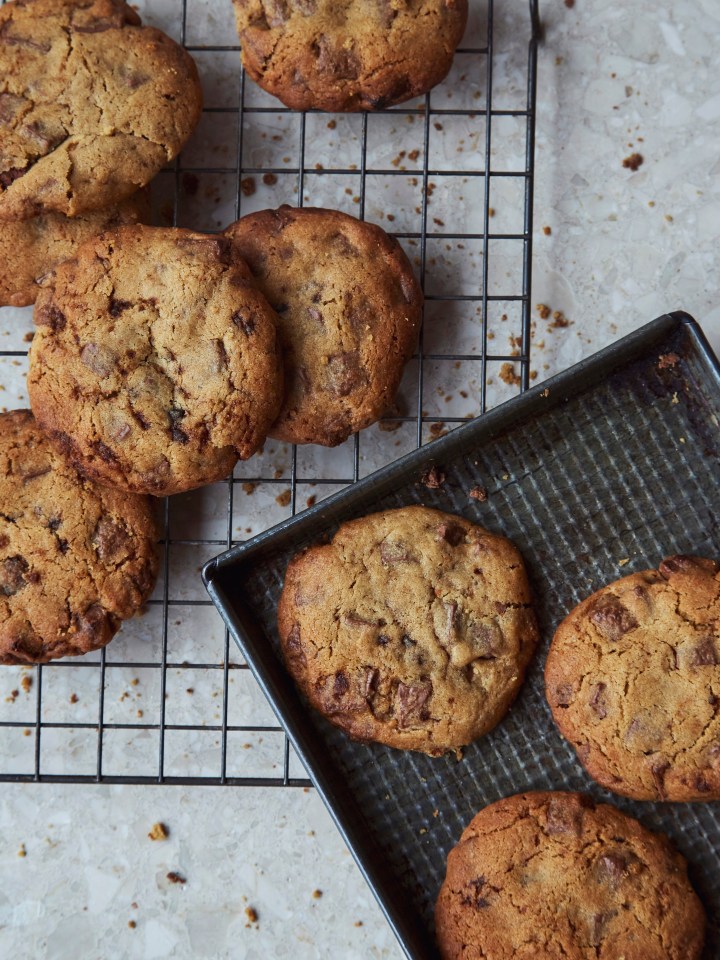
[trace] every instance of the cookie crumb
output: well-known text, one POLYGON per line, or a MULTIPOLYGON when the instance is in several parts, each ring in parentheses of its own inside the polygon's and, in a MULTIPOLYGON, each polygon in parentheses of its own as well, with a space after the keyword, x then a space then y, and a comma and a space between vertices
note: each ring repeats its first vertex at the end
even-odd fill
POLYGON ((678 393, 674 392, 671 399, 671 403, 674 404, 678 404, 679 402, 678 393))
POLYGON ((487 490, 483 487, 478 485, 469 490, 469 497, 480 502, 486 502, 488 498, 487 490))
POLYGON ((623 558, 618 561, 618 565, 620 566, 624 566, 629 562, 629 558, 623 558))
POLYGON ((247 926, 250 924, 258 922, 259 916, 256 910, 251 906, 245 907, 245 915, 249 922, 247 926))
POLYGON ((445 475, 443 471, 439 469, 436 465, 433 465, 426 469, 421 476, 420 482, 429 489, 438 489, 443 486, 445 479, 445 475))
POLYGON ((547 327, 550 330, 569 327, 571 321, 567 319, 562 311, 557 310, 552 313, 552 323, 547 327))
POLYGON ((541 319, 546 319, 550 317, 551 313, 550 307, 546 305, 541 303, 536 305, 536 310, 538 314, 541 319))
POLYGON ((289 488, 275 498, 278 505, 282 507, 286 507, 290 504, 291 500, 291 492, 289 488))
POLYGON ((550 226, 544 226, 543 228, 543 232, 545 236, 549 236, 552 234, 552 230, 550 226))
POLYGON ((249 496, 253 494, 258 485, 257 483, 251 482, 246 482, 242 484, 242 488, 245 494, 249 496))
POLYGON ((314 506, 317 501, 317 499, 316 495, 312 495, 307 498, 306 503, 307 508, 310 508, 314 506))
POLYGON ((26 849, 24 844, 21 844, 19 849, 17 853, 17 856, 21 858, 25 858, 27 855, 26 849))
POLYGON ((20 683, 21 687, 27 695, 32 687, 32 677, 28 675, 23 675, 20 683))
POLYGON ((331 130, 335 130, 337 126, 337 122, 333 119, 327 122, 327 128, 331 130))
POLYGON ((623 159, 622 164, 623 168, 629 169, 633 172, 637 171, 644 161, 643 155, 635 152, 623 159))
POLYGON ((30 331, 24 334, 24 342, 31 343, 34 337, 34 331, 30 331))
POLYGON ((69 701, 71 704, 75 704, 79 702, 79 698, 77 694, 73 692, 70 696, 69 701))
POLYGON ((680 362, 680 357, 674 353, 667 353, 669 354, 664 354, 659 357, 657 367, 660 370, 672 368, 680 362))
POLYGON ((263 183, 268 186, 272 186, 276 184, 278 180, 277 176, 273 173, 265 173, 263 176, 263 183))
POLYGON ((132 920, 129 920, 127 925, 130 929, 134 929, 138 926, 137 925, 136 921, 132 920))
POLYGON ((501 365, 499 375, 501 380, 509 385, 518 386, 521 384, 521 378, 515 371, 513 363, 506 362, 501 365))
POLYGON ((362 927, 364 922, 359 920, 354 922, 354 926, 357 927, 362 927))
POLYGON ((550 393, 549 389, 545 388, 541 393, 541 397, 542 396, 546 398, 549 397, 550 393))
POLYGON ((318 900, 322 898, 323 894, 322 890, 316 889, 315 889, 312 894, 313 899, 318 900))
POLYGON ((165 824, 161 822, 156 822, 151 828, 148 834, 149 839, 153 841, 165 841, 169 836, 169 831, 165 824))
POLYGON ((241 190, 244 196, 247 197, 252 196, 256 191, 256 183, 254 177, 246 177, 241 180, 241 190))
POLYGON ((167 874, 167 878, 171 883, 184 885, 187 882, 185 877, 174 871, 172 871, 167 874))

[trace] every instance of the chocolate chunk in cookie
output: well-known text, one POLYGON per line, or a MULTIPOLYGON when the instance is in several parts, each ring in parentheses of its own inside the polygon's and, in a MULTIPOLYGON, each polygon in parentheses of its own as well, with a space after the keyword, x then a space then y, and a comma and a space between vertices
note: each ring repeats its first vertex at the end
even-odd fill
POLYGON ((278 627, 288 669, 312 705, 354 738, 437 755, 463 747, 498 724, 517 694, 538 636, 523 562, 511 542, 457 517, 415 505, 368 516, 342 525, 330 544, 311 548, 293 559, 288 568, 278 610, 278 627), (478 564, 478 547, 482 550, 482 565, 478 564))
POLYGON ((415 349, 421 320, 423 297, 408 260, 398 243, 379 228, 339 212, 314 208, 295 209, 285 206, 248 215, 228 228, 225 234, 233 239, 248 262, 260 288, 278 314, 285 364, 285 401, 270 436, 289 442, 335 445, 379 419, 390 406, 399 385, 405 365, 415 349))
POLYGON ((631 960, 698 960, 702 952, 705 922, 704 910, 688 879, 686 862, 663 836, 649 831, 611 805, 595 804, 589 797, 574 793, 540 792, 511 796, 492 804, 476 814, 449 855, 446 876, 436 903, 435 918, 438 943, 442 960, 464 960, 486 958, 494 960, 535 960, 541 958, 631 960))
POLYGON ((607 788, 634 799, 686 801, 720 799, 720 758, 714 748, 720 744, 720 565, 709 559, 676 555, 663 561, 658 570, 633 574, 603 588, 574 609, 559 626, 548 654, 545 675, 547 697, 560 731, 573 744, 589 774, 607 788))
POLYGON ((118 488, 161 495, 179 492, 221 479, 231 471, 238 458, 248 458, 261 446, 278 411, 282 393, 282 369, 273 313, 231 240, 181 230, 135 226, 104 233, 81 246, 75 258, 57 267, 50 285, 41 292, 35 308, 36 333, 30 355, 29 392, 34 413, 56 446, 86 474, 118 488), (235 322, 239 313, 246 317, 245 325, 235 322))
POLYGON ((250 76, 262 87, 293 109, 319 109, 329 111, 378 110, 422 95, 444 79, 450 69, 456 49, 464 32, 468 14, 467 0, 347 0, 341 4, 333 0, 234 0, 237 24, 242 46, 243 65, 250 76))
POLYGON ((15 221, 53 212, 73 216, 113 206, 147 183, 176 155, 199 121, 203 95, 194 61, 184 49, 156 29, 143 27, 136 12, 122 0, 25 0, 0 6, 0 221, 15 221))
POLYGON ((82 477, 48 442, 29 411, 14 411, 0 416, 0 664, 42 663, 59 657, 81 655, 107 644, 125 619, 132 617, 148 599, 155 582, 158 566, 155 543, 158 535, 150 499, 137 495, 115 491, 82 477))

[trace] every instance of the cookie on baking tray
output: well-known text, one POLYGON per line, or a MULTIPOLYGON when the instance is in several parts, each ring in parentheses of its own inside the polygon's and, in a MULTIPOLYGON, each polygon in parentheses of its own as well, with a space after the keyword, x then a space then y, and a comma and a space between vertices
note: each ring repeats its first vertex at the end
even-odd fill
POLYGON ((279 316, 285 367, 285 400, 278 420, 273 426, 270 436, 292 443, 314 443, 333 446, 378 420, 390 408, 406 364, 416 347, 424 298, 411 266, 399 243, 377 227, 335 210, 283 206, 276 210, 266 210, 245 216, 225 231, 237 243, 259 286, 279 316))
POLYGON ((238 458, 249 458, 262 444, 279 409, 282 393, 282 368, 273 313, 231 240, 178 229, 137 226, 106 232, 82 245, 74 258, 59 266, 35 303, 36 332, 30 352, 28 387, 33 412, 56 446, 86 474, 118 488, 161 495, 184 491, 221 479, 231 472, 238 458))
POLYGON ((442 960, 620 960, 698 960, 703 947, 705 920, 703 908, 688 879, 686 862, 663 835, 653 833, 611 805, 597 804, 581 793, 541 792, 509 796, 479 811, 448 856, 447 873, 436 904, 435 917, 438 942, 442 960))
POLYGON ((139 15, 121 0, 15 0, 0 7, 0 221, 24 219, 50 212, 76 215, 114 205, 150 181, 177 154, 199 121, 203 97, 195 63, 185 50, 157 29, 142 27, 139 15))
POLYGON ((347 0, 341 4, 333 0, 234 0, 237 24, 241 42, 243 65, 253 80, 292 109, 336 111, 371 110, 390 106, 426 93, 447 76, 467 22, 468 0, 347 0))
POLYGON ((0 229, 0 306, 25 306, 34 303, 40 290, 39 282, 60 263, 73 256, 80 244, 103 231, 122 225, 146 221, 149 216, 149 201, 146 191, 138 191, 116 207, 92 212, 72 218, 54 212, 26 220, 3 223, 0 229))
POLYGON ((664 560, 658 569, 635 573, 603 588, 579 604, 558 627, 548 655, 545 673, 547 697, 560 732, 572 743, 588 773, 606 788, 635 799, 680 801, 720 799, 720 565, 710 559, 675 555, 664 560))
POLYGON ((435 755, 461 748, 495 726, 506 712, 522 684, 525 670, 538 638, 525 569, 519 553, 510 541, 456 516, 419 506, 411 506, 370 515, 341 525, 330 544, 308 548, 290 561, 278 607, 279 634, 287 667, 312 706, 354 738, 435 755))
POLYGON ((107 645, 124 620, 133 616, 147 600, 155 583, 158 566, 156 551, 157 531, 150 498, 111 490, 81 476, 48 442, 29 411, 17 410, 0 416, 0 664, 39 664, 59 657, 80 655, 107 645))

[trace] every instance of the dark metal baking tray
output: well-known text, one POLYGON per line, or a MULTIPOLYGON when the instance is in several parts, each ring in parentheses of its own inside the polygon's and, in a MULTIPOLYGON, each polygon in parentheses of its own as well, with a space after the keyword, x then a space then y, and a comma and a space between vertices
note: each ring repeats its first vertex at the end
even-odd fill
POLYGON ((532 789, 582 789, 631 813, 651 828, 666 832, 690 861, 692 878, 710 916, 706 960, 720 958, 720 804, 635 804, 600 789, 583 772, 572 751, 555 730, 543 693, 542 672, 546 649, 558 620, 581 598, 617 577, 653 566, 671 552, 720 555, 720 367, 698 325, 684 313, 665 315, 579 364, 419 450, 317 506, 211 561, 203 570, 205 584, 316 785, 409 958, 435 960, 432 914, 448 851, 476 810, 506 795, 532 789), (453 756, 436 759, 353 742, 306 706, 281 664, 274 614, 287 562, 296 551, 331 535, 340 522, 372 511, 417 502, 456 513, 508 536, 520 547, 529 566, 543 639, 518 701, 498 728, 469 747, 460 763, 453 756), (428 489, 419 478, 432 463, 446 475, 441 489, 428 489), (486 503, 470 499, 467 492, 478 483, 489 491, 486 503))

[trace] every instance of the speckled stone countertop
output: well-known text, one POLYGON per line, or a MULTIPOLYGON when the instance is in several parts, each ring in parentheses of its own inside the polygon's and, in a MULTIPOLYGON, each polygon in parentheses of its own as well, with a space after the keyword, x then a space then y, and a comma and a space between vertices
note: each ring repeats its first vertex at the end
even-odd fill
MULTIPOLYGON (((401 958, 400 949, 314 791, 246 789, 2 784, 0 791, 0 956, 76 960, 273 958, 401 958), (157 820, 168 825, 169 839, 153 842, 146 836, 157 820), (187 881, 171 883, 173 872, 187 881)), ((717 82, 717 50, 720 43, 720 6, 716 0, 679 0, 662 6, 647 0, 577 0, 571 7, 561 0, 545 0, 541 5, 546 38, 540 52, 533 301, 563 312, 571 324, 549 331, 537 316, 532 364, 541 380, 665 311, 682 308, 698 318, 716 349, 720 350, 720 275, 717 250, 720 231, 720 101, 717 82), (634 152, 644 159, 635 172, 622 164, 634 152)), ((524 0, 506 0, 502 23, 525 14, 524 0)), ((171 13, 171 0, 155 5, 171 13)))

